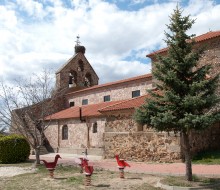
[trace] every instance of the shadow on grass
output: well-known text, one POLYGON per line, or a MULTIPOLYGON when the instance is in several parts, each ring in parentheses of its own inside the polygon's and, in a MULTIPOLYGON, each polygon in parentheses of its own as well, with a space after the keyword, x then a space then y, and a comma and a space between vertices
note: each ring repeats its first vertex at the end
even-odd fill
POLYGON ((125 179, 138 180, 142 180, 142 178, 138 177, 129 177, 125 179))
POLYGON ((216 151, 206 151, 198 153, 197 155, 193 157, 193 161, 191 161, 195 164, 220 164, 220 151, 218 150, 216 151))
POLYGON ((206 179, 201 180, 203 181, 198 181, 201 183, 199 184, 202 188, 202 186, 210 186, 219 184, 220 187, 220 179, 216 178, 208 178, 206 179))
POLYGON ((167 185, 171 186, 188 187, 195 187, 199 188, 199 187, 203 189, 204 188, 208 188, 210 189, 212 187, 219 187, 220 185, 220 179, 218 178, 200 177, 193 175, 193 179, 192 181, 188 181, 183 177, 173 177, 169 176, 161 180, 161 183, 167 185))
POLYGON ((55 180, 65 180, 69 178, 66 177, 54 177, 55 180))
POLYGON ((104 184, 100 184, 98 185, 93 186, 95 187, 110 187, 110 185, 104 184))

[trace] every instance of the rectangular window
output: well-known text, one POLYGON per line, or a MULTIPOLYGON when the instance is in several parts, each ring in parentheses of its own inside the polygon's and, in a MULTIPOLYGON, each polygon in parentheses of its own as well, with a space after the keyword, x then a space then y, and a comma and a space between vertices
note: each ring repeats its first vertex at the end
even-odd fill
POLYGON ((140 96, 140 90, 135 90, 137 91, 132 91, 132 98, 140 96))
POLYGON ((93 133, 97 133, 97 123, 96 121, 93 125, 93 133))
POLYGON ((88 105, 88 99, 83 99, 82 101, 82 105, 88 105))
POLYGON ((106 102, 110 101, 110 95, 106 95, 108 96, 104 96, 104 102, 106 102))
POLYGON ((69 104, 70 107, 73 107, 75 104, 75 102, 71 101, 69 104))

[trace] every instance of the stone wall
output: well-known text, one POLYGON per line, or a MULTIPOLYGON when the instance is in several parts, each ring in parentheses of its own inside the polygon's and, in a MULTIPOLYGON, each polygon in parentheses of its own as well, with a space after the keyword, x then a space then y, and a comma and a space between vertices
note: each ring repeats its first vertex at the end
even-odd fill
MULTIPOLYGON (((201 42, 197 44, 197 47, 204 47, 205 49, 205 50, 201 58, 200 59, 200 63, 199 61, 200 66, 206 65, 210 65, 212 66, 210 76, 215 76, 220 73, 220 37, 217 37, 204 42, 203 43, 201 42)), ((219 97, 220 95, 220 79, 218 82, 218 87, 216 91, 219 97)), ((219 103, 212 109, 220 109, 220 103, 219 103)))
POLYGON ((100 103, 104 101, 104 96, 109 95, 110 95, 111 101, 123 100, 132 98, 132 91, 139 90, 140 90, 140 95, 143 95, 147 93, 146 91, 147 89, 151 89, 152 87, 151 79, 149 80, 145 79, 140 81, 135 81, 124 84, 121 84, 117 86, 110 86, 103 89, 104 88, 99 88, 88 91, 83 92, 68 96, 67 98, 69 102, 74 101, 76 106, 81 106, 82 104, 82 100, 84 99, 88 99, 88 102, 89 104, 100 103))
POLYGON ((120 154, 120 156, 128 160, 139 161, 170 161, 179 160, 181 155, 180 144, 180 138, 178 134, 176 135, 172 133, 168 134, 169 133, 158 133, 151 129, 147 128, 147 126, 140 127, 132 118, 133 112, 121 112, 120 114, 107 116, 104 137, 105 158, 113 158, 115 154, 120 154))
MULTIPOLYGON (((113 158, 115 154, 119 154, 122 158, 126 158, 127 160, 140 161, 148 161, 171 162, 175 162, 180 161, 183 157, 181 146, 181 138, 179 134, 170 133, 162 132, 157 132, 144 126, 142 131, 138 131, 139 127, 137 123, 132 119, 132 112, 121 112, 114 115, 109 115, 106 120, 106 124, 104 136, 104 158, 113 158)), ((191 150, 194 155, 200 151, 216 149, 220 149, 220 124, 218 123, 213 126, 205 131, 193 132, 190 137, 192 146, 191 150)))
MULTIPOLYGON (((212 64, 211 75, 215 75, 220 72, 220 37, 217 37, 212 39, 207 40, 197 43, 196 44, 194 48, 197 49, 205 48, 204 49, 204 51, 199 61, 199 65, 201 66, 207 64, 212 64)), ((158 61, 157 60, 155 55, 154 55, 150 57, 152 62, 152 69, 154 69, 154 62, 158 61)), ((168 52, 164 52, 159 55, 163 56, 166 56, 168 52)), ((158 82, 153 76, 153 83, 157 83, 158 82)), ((218 94, 220 94, 220 86, 219 84, 218 94)))
POLYGON ((121 158, 126 158, 127 160, 140 161, 175 161, 180 159, 180 145, 179 147, 180 140, 179 136, 171 135, 169 136, 165 133, 158 133, 151 131, 153 132, 134 132, 128 133, 124 132, 115 133, 117 132, 107 132, 104 134, 105 152, 105 158, 113 158, 115 154, 119 154, 121 158))
POLYGON ((61 120, 57 121, 52 121, 49 126, 45 131, 45 135, 50 143, 50 144, 55 151, 59 149, 70 149, 68 150, 74 149, 85 148, 87 145, 87 128, 89 125, 89 143, 91 148, 99 148, 103 147, 103 136, 105 121, 105 119, 101 118, 94 118, 86 121, 88 122, 83 122, 83 124, 80 120, 76 119, 61 120), (63 125, 67 125, 68 127, 68 139, 63 140, 62 137, 62 129, 63 125), (96 121, 97 123, 97 133, 93 133, 93 125, 96 121))
POLYGON ((220 150, 220 123, 216 123, 216 124, 207 129, 203 131, 193 131, 193 132, 190 137, 191 141, 191 150, 193 154, 194 155, 195 155, 199 152, 207 150, 220 150))

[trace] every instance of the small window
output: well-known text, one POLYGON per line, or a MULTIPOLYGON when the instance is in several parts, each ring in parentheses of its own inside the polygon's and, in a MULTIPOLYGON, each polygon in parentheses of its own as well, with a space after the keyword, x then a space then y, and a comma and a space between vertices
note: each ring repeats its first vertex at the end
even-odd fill
POLYGON ((140 90, 135 90, 137 91, 132 91, 132 98, 140 96, 140 90))
POLYGON ((93 133, 97 133, 97 123, 96 121, 93 125, 93 133))
POLYGON ((67 140, 68 138, 68 126, 67 125, 63 125, 62 130, 62 140, 67 140))
POLYGON ((73 101, 72 100, 69 104, 70 108, 71 107, 75 106, 75 102, 73 101))
POLYGON ((88 105, 88 99, 83 99, 82 101, 82 105, 88 105))
POLYGON ((110 101, 110 95, 106 95, 108 96, 104 96, 104 102, 106 102, 110 101))

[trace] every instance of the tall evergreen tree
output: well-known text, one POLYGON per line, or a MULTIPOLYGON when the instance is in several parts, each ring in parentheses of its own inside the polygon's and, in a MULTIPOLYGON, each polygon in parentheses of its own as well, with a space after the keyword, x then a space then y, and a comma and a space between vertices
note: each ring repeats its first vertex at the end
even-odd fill
POLYGON ((170 24, 166 26, 170 30, 169 34, 165 32, 168 49, 167 56, 157 56, 158 61, 154 64, 153 71, 153 75, 157 81, 156 86, 158 90, 149 92, 151 94, 151 98, 147 99, 145 105, 136 110, 135 117, 136 121, 142 124, 146 124, 150 127, 154 128, 158 131, 169 131, 180 132, 183 141, 182 145, 185 158, 186 168, 186 177, 188 181, 192 181, 192 174, 190 145, 189 136, 192 130, 202 130, 209 127, 220 118, 217 112, 209 111, 218 101, 218 97, 215 93, 218 81, 218 76, 211 77, 207 77, 210 71, 211 67, 210 65, 199 66, 198 63, 203 51, 193 49, 195 42, 192 38, 196 35, 188 35, 187 31, 191 28, 195 21, 188 16, 182 16, 182 10, 177 7, 170 17, 170 24))

